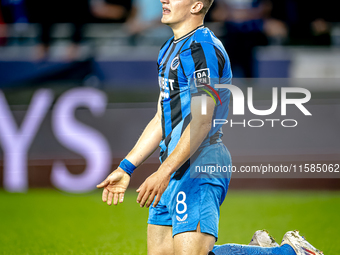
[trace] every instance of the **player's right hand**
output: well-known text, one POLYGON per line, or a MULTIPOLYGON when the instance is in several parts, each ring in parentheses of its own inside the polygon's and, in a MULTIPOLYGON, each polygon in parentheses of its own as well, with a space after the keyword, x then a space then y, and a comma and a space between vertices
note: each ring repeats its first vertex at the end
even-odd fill
POLYGON ((97 184, 97 188, 104 188, 102 195, 102 198, 103 202, 107 202, 108 205, 111 205, 113 199, 113 204, 117 205, 119 200, 120 203, 122 203, 124 199, 124 194, 129 184, 130 180, 131 177, 125 171, 120 168, 118 168, 110 174, 103 182, 98 185, 97 184))

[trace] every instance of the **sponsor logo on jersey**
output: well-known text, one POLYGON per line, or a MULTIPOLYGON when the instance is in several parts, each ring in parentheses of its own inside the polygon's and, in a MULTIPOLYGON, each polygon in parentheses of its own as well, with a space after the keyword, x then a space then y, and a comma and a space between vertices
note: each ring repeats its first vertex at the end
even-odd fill
POLYGON ((182 219, 181 217, 180 219, 180 217, 176 215, 176 219, 181 222, 185 221, 187 219, 188 215, 189 214, 185 214, 182 219))
POLYGON ((159 76, 159 78, 158 76, 159 86, 161 90, 161 96, 163 99, 167 99, 170 98, 170 90, 172 91, 174 90, 174 86, 175 80, 171 79, 169 79, 159 76))
POLYGON ((210 85, 210 69, 208 68, 204 68, 206 69, 201 69, 194 72, 194 76, 195 86, 198 87, 204 87, 206 85, 210 85))

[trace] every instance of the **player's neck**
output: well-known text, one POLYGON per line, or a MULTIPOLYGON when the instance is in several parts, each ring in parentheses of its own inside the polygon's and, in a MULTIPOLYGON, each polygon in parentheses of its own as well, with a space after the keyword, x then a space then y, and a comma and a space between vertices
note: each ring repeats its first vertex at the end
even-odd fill
POLYGON ((203 20, 199 20, 201 21, 196 21, 186 22, 181 24, 177 24, 173 26, 171 26, 171 28, 173 31, 174 35, 174 39, 176 40, 184 36, 194 30, 198 27, 202 25, 203 25, 203 20))

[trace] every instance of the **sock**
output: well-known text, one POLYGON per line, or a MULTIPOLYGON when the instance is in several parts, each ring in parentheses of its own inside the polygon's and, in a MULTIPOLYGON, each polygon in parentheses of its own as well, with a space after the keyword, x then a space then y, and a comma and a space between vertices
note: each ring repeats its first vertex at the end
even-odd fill
POLYGON ((213 250, 213 254, 218 255, 296 255, 295 251, 294 250, 290 245, 286 244, 279 247, 272 247, 266 248, 268 247, 251 246, 247 245, 231 244, 226 244, 224 245, 215 245, 213 250))

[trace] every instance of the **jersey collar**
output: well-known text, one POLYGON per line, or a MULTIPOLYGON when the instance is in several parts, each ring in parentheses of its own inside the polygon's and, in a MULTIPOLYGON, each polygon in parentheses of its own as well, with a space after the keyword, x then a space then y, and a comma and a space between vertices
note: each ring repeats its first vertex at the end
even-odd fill
POLYGON ((195 29, 185 35, 181 37, 176 40, 173 41, 173 43, 177 43, 190 36, 195 33, 195 31, 199 29, 204 27, 204 25, 201 25, 199 26, 195 29))

